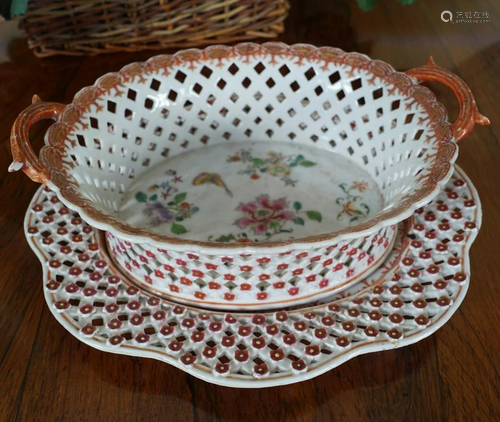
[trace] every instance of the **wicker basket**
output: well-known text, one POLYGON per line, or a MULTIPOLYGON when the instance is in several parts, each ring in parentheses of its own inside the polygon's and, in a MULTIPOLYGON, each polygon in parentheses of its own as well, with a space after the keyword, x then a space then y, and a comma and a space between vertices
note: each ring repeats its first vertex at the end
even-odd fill
POLYGON ((225 43, 260 37, 273 38, 283 32, 285 19, 289 8, 289 0, 124 0, 106 1, 84 0, 61 1, 53 0, 31 0, 27 11, 21 18, 20 27, 25 31, 30 46, 38 57, 44 57, 60 54, 73 55, 109 53, 123 51, 132 52, 147 49, 160 49, 170 47, 198 46, 208 44, 225 43))

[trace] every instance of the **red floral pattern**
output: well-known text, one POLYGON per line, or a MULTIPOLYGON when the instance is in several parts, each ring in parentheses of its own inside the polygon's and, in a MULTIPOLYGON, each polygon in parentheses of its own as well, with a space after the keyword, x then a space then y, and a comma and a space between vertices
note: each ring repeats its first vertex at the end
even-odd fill
MULTIPOLYGON (((56 264, 50 268, 51 278, 44 285, 46 298, 58 320, 72 321, 68 329, 88 343, 99 342, 99 348, 122 348, 123 352, 133 354, 139 348, 142 353, 172 362, 177 361, 187 372, 208 377, 212 381, 241 387, 240 378, 268 385, 277 382, 294 382, 302 379, 300 374, 308 374, 310 369, 337 362, 347 353, 372 350, 374 344, 400 346, 410 343, 436 329, 447 313, 454 311, 463 298, 469 282, 467 255, 452 253, 456 245, 470 244, 479 225, 477 218, 478 200, 465 184, 461 198, 474 198, 475 207, 467 207, 459 200, 435 221, 425 222, 425 213, 417 215, 417 224, 424 224, 421 231, 410 228, 408 233, 414 237, 395 275, 355 294, 309 308, 263 313, 224 314, 204 311, 163 301, 127 284, 127 280, 112 271, 109 266, 99 269, 102 261, 108 262, 105 249, 90 247, 99 242, 96 234, 85 236, 79 251, 65 254, 64 261, 77 262, 83 272, 73 276, 56 256, 52 260, 56 264), (457 225, 443 231, 437 226, 459 207, 462 215, 457 225), (474 223, 475 228, 467 232, 461 231, 466 222, 474 223), (446 238, 450 251, 437 248, 446 238), (437 241, 426 238, 425 233, 435 231, 437 241), (79 261, 78 254, 88 254, 89 260, 79 261), (94 306, 99 301, 107 302, 104 307, 94 306), (457 244, 452 240, 455 235, 461 236, 457 244), (429 272, 434 265, 438 270, 429 272), (421 274, 416 278, 414 271, 421 274)), ((38 228, 27 232, 30 243, 35 244, 44 251, 59 253, 59 246, 42 243, 41 238, 54 235, 58 227, 55 221, 49 224, 33 219, 26 226, 38 228)), ((41 191, 36 203, 44 204, 43 211, 28 211, 34 213, 58 211, 60 205, 49 205, 52 192, 41 191)), ((74 231, 81 230, 82 224, 74 226, 67 220, 70 230, 60 238, 68 242, 74 231)), ((308 263, 310 257, 301 255, 308 263)))

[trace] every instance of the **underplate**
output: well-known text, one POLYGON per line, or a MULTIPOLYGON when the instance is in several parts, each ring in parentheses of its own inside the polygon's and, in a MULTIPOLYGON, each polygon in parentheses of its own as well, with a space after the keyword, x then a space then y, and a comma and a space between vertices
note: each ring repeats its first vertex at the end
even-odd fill
POLYGON ((481 224, 481 209, 477 192, 463 171, 456 167, 455 173, 432 203, 418 210, 409 221, 399 224, 396 244, 386 262, 367 279, 340 292, 325 303, 273 312, 227 313, 183 306, 157 297, 137 288, 112 265, 100 233, 84 223, 78 215, 62 205, 55 194, 46 188, 41 188, 34 197, 26 216, 25 227, 28 242, 42 263, 44 278, 44 294, 49 307, 56 318, 69 332, 85 343, 100 350, 133 356, 149 357, 164 361, 208 382, 234 387, 255 388, 295 383, 317 376, 360 354, 406 346, 427 337, 444 324, 458 308, 466 293, 469 283, 469 249, 481 224))

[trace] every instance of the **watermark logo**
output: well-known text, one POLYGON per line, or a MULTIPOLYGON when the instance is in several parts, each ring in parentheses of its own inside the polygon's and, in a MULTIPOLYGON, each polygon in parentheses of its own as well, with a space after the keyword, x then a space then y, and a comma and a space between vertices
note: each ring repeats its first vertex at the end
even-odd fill
POLYGON ((446 10, 441 13, 441 19, 443 22, 455 24, 456 23, 490 23, 489 12, 485 11, 481 12, 478 11, 474 12, 457 12, 456 11, 454 15, 451 11, 446 10))
POLYGON ((441 14, 441 19, 445 22, 449 22, 454 23, 453 20, 453 16, 452 12, 448 11, 443 11, 441 14))

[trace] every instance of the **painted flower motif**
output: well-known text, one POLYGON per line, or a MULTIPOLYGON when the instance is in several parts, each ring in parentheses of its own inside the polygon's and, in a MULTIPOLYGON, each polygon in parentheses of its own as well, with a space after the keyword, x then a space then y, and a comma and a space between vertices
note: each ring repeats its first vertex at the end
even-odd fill
POLYGON ((355 206, 353 202, 349 201, 345 203, 344 202, 342 212, 347 215, 349 216, 353 216, 357 214, 358 211, 356 206, 355 206))
POLYGON ((285 163, 277 162, 276 163, 272 163, 268 165, 268 173, 274 176, 279 177, 284 177, 290 175, 291 170, 289 165, 285 163))
POLYGON ((303 321, 297 321, 299 322, 294 322, 293 327, 298 331, 302 331, 300 332, 306 331, 308 327, 306 323, 303 321))
POLYGON ((303 360, 301 359, 292 362, 292 367, 295 372, 303 372, 307 371, 307 366, 303 360))
POLYGON ((172 311, 175 315, 179 315, 180 316, 184 315, 186 308, 178 305, 174 307, 172 311))
POLYGON ((356 181, 354 182, 353 183, 353 187, 359 191, 359 192, 363 192, 367 189, 368 185, 368 183, 366 182, 360 182, 356 181))
POLYGON ((326 329, 322 328, 316 328, 314 331, 314 333, 315 337, 321 340, 322 340, 328 337, 328 333, 326 329))
POLYGON ((279 329, 277 325, 278 324, 273 324, 266 327, 266 331, 269 336, 273 336, 278 334, 279 333, 279 329))
POLYGON ((266 343, 264 339, 260 337, 258 338, 253 338, 252 341, 252 346, 256 349, 261 349, 265 347, 266 347, 266 343))
POLYGON ((190 318, 186 318, 182 320, 181 325, 184 329, 192 329, 195 327, 195 323, 194 319, 190 318))
POLYGON ((168 349, 169 349, 173 352, 179 352, 183 347, 183 343, 176 340, 172 340, 168 345, 168 349))
POLYGON ((217 332, 221 331, 221 330, 223 326, 221 322, 217 322, 213 321, 209 324, 208 330, 212 332, 217 332))
POLYGON ((342 211, 337 216, 337 220, 341 221, 346 215, 349 219, 349 222, 353 222, 359 219, 368 216, 370 212, 369 206, 363 202, 363 198, 353 193, 353 191, 364 192, 368 187, 367 182, 361 182, 355 181, 349 186, 344 183, 339 185, 340 189, 342 189, 346 196, 337 198, 336 203, 342 206, 342 211))
POLYGON ((205 346, 202 352, 202 355, 207 359, 213 359, 216 357, 217 353, 217 348, 216 346, 212 347, 209 346, 205 346))
POLYGON ((285 322, 288 320, 288 316, 287 312, 283 311, 280 311, 275 314, 275 319, 279 322, 285 322))
POLYGON ((328 305, 327 309, 331 312, 333 312, 337 313, 341 311, 341 309, 339 305, 335 303, 328 305))
POLYGON ((96 327, 89 323, 90 324, 87 324, 80 329, 80 331, 83 335, 87 337, 91 337, 95 332, 97 329, 97 327, 96 327))
POLYGON ((246 362, 249 358, 249 354, 248 350, 241 350, 237 349, 234 354, 235 358, 238 362, 246 362))
POLYGON ((252 317, 252 324, 259 325, 264 325, 266 321, 266 319, 265 315, 257 314, 252 317))
POLYGON ((268 364, 263 363, 262 364, 254 366, 254 376, 258 378, 261 377, 267 376, 269 373, 269 369, 267 365, 268 364))
POLYGON ((109 344, 114 347, 118 347, 126 340, 121 335, 117 334, 109 338, 108 341, 109 344))
POLYGON ((146 216, 150 217, 150 222, 151 226, 156 227, 161 226, 159 225, 171 223, 174 221, 174 214, 169 210, 160 202, 151 202, 146 204, 146 207, 143 212, 146 216))
POLYGON ((368 326, 364 331, 367 336, 371 337, 375 337, 379 334, 379 330, 371 326, 368 326))
POLYGON ((249 228, 257 235, 265 235, 269 230, 273 230, 275 234, 280 231, 286 222, 295 220, 295 216, 293 212, 287 210, 288 206, 288 202, 285 197, 272 201, 268 195, 260 195, 255 201, 245 204, 241 204, 237 207, 237 211, 241 211, 247 215, 239 219, 235 223, 239 228, 244 229, 249 228))
POLYGON ((404 317, 400 314, 399 313, 396 313, 389 315, 389 319, 392 323, 396 324, 400 324, 404 321, 404 317))
POLYGON ((285 354, 282 349, 278 349, 270 351, 270 358, 274 361, 280 361, 284 359, 285 358, 285 354))
POLYGON ((297 340, 294 334, 287 334, 283 336, 283 341, 286 345, 290 346, 294 346, 292 345, 296 344, 297 340))
POLYGON ((46 285, 47 289, 52 290, 50 291, 54 291, 57 290, 60 286, 62 284, 54 280, 50 280, 46 285))
POLYGON ((420 325, 427 325, 429 322, 429 318, 426 316, 422 314, 415 318, 415 322, 420 325))
MULTIPOLYGON (((289 201, 285 198, 271 200, 268 195, 261 195, 251 202, 247 203, 240 203, 236 210, 245 214, 244 216, 236 220, 234 224, 241 229, 246 229, 251 231, 258 236, 265 236, 267 240, 280 233, 292 233, 294 229, 286 227, 290 221, 297 225, 304 225, 307 219, 318 222, 322 222, 322 215, 319 211, 310 210, 304 211, 302 203, 297 201, 293 202, 293 209, 290 208, 289 201)), ((253 240, 249 238, 246 232, 236 234, 222 235, 215 239, 216 242, 228 242, 232 241, 243 242, 257 242, 258 238, 253 240)))
POLYGON ((121 282, 121 278, 117 275, 110 275, 112 276, 108 276, 107 279, 108 283, 113 284, 119 284, 121 282))
POLYGON ((190 353, 185 353, 180 359, 180 360, 184 365, 188 366, 192 366, 195 362, 197 358, 198 357, 190 353))
POLYGON ((175 194, 179 191, 178 190, 177 188, 169 188, 169 189, 161 193, 161 197, 164 199, 168 199, 171 195, 175 194))
POLYGON ((261 174, 268 174, 274 177, 279 177, 285 184, 285 186, 294 186, 297 182, 289 177, 294 167, 311 167, 316 165, 316 163, 305 159, 304 155, 284 155, 273 151, 269 151, 266 157, 261 157, 253 156, 251 150, 242 149, 241 151, 228 157, 227 162, 232 163, 244 163, 245 167, 239 171, 239 174, 248 175, 253 180, 258 180, 261 174))
MULTIPOLYGON (((242 149, 239 155, 243 161, 248 161, 251 157, 251 155, 250 150, 244 150, 242 149)), ((236 157, 239 154, 235 154, 236 157)))
POLYGON ((149 218, 149 225, 152 227, 157 227, 164 224, 170 224, 172 233, 178 235, 186 233, 187 229, 179 222, 192 217, 194 213, 198 212, 199 208, 186 201, 187 192, 178 193, 178 189, 172 186, 172 183, 182 182, 181 176, 177 176, 176 171, 170 170, 166 172, 167 176, 173 177, 173 179, 165 181, 159 184, 155 184, 149 187, 147 193, 140 191, 135 194, 136 201, 140 203, 144 203, 143 213, 149 218), (160 198, 164 200, 169 202, 161 202, 160 198))
POLYGON ((112 287, 109 287, 109 288, 105 290, 105 294, 109 297, 115 297, 117 296, 119 292, 116 288, 112 287))
POLYGON ((382 319, 383 315, 379 312, 375 310, 373 310, 368 313, 369 318, 375 321, 380 321, 378 320, 382 319))
POLYGON ((329 316, 326 316, 321 319, 322 324, 328 327, 329 326, 333 326, 335 323, 335 321, 333 317, 329 316))
POLYGON ((93 228, 92 227, 87 225, 82 228, 83 233, 87 234, 91 234, 93 232, 93 228))
POLYGON ((341 337, 339 337, 335 340, 338 346, 343 347, 347 347, 350 343, 349 339, 347 337, 343 336, 341 337))
POLYGON ((125 293, 129 296, 134 296, 138 294, 139 292, 138 288, 131 286, 125 290, 125 293))
POLYGON ((309 319, 307 320, 312 320, 316 318, 316 313, 314 312, 308 312, 304 314, 304 318, 309 319))
POLYGON ((195 343, 197 343, 203 341, 205 337, 205 332, 196 330, 192 333, 191 338, 191 340, 195 343))
POLYGON ((230 314, 226 314, 225 319, 224 319, 226 323, 231 324, 233 324, 237 322, 237 320, 234 316, 230 314))
POLYGON ((396 328, 392 328, 394 329, 391 329, 386 333, 390 338, 395 339, 399 339, 402 335, 402 333, 398 330, 396 328))
POLYGON ((164 321, 166 319, 166 315, 165 311, 159 310, 152 314, 154 320, 160 322, 164 321))
POLYGON ((258 292, 256 296, 257 300, 266 300, 268 296, 267 292, 258 292))
POLYGON ((130 324, 137 326, 141 325, 144 321, 144 317, 138 314, 134 314, 129 320, 130 324))
POLYGON ((233 347, 235 344, 235 336, 223 336, 221 343, 222 346, 228 348, 233 347))
POLYGON ((318 354, 319 356, 320 350, 319 346, 315 345, 308 345, 310 346, 306 346, 305 351, 306 355, 313 356, 317 356, 318 354))
POLYGON ((230 370, 230 364, 228 363, 217 363, 215 366, 215 370, 218 374, 222 375, 226 375, 230 370))
POLYGON ((144 333, 138 333, 134 339, 136 343, 143 344, 148 343, 150 339, 150 336, 144 333))
POLYGON ((238 329, 238 334, 241 336, 245 337, 250 335, 252 331, 251 327, 247 326, 240 326, 238 329))

